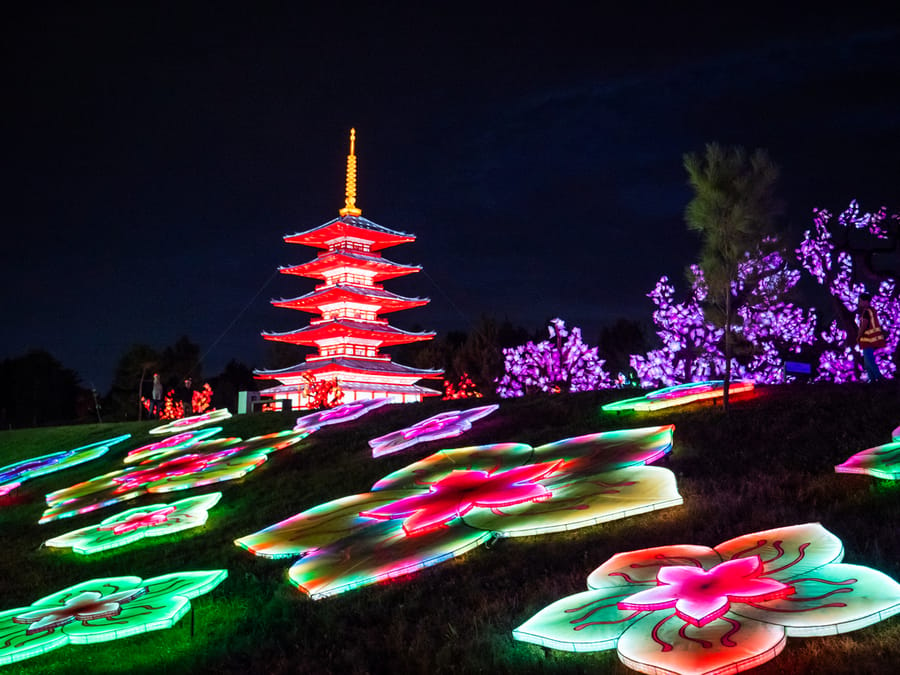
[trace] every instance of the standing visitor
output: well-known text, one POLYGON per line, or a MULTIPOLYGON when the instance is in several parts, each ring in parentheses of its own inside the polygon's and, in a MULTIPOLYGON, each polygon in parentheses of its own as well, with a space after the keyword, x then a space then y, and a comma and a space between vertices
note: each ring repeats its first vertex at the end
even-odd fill
POLYGON ((163 387, 158 373, 154 373, 153 378, 151 406, 151 415, 158 417, 160 416, 163 409, 163 387))
POLYGON ((175 393, 175 402, 180 401, 182 404, 184 417, 190 416, 192 412, 193 389, 192 384, 192 378, 188 376, 184 378, 183 385, 178 388, 175 393))
POLYGON ((887 344, 876 311, 871 305, 871 294, 861 292, 858 303, 859 327, 857 341, 863 353, 864 366, 870 382, 875 382, 883 379, 876 361, 874 353, 876 349, 883 349, 887 344))

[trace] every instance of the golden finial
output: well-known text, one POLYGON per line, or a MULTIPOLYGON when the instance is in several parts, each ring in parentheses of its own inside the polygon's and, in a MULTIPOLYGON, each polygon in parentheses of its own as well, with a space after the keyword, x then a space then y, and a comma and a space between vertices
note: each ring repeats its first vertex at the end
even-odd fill
POLYGON ((356 184, 357 172, 355 150, 355 127, 350 130, 350 153, 347 158, 346 191, 345 207, 339 210, 340 216, 360 216, 362 212, 355 204, 356 198, 356 184))

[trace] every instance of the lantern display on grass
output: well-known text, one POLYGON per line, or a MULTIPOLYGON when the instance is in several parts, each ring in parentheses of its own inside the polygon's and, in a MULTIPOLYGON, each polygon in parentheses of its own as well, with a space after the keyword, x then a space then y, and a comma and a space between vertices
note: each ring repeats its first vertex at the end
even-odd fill
POLYGON ((231 418, 231 413, 226 409, 219 409, 188 417, 176 418, 166 424, 152 428, 149 432, 150 434, 159 435, 182 432, 225 420, 231 418))
POLYGON ((124 434, 108 440, 101 441, 70 450, 56 452, 13 463, 0 468, 0 496, 7 495, 27 480, 64 470, 105 455, 111 447, 129 438, 132 434, 124 434))
POLYGON ((363 217, 356 203, 356 176, 355 131, 351 130, 345 206, 339 211, 340 217, 313 229, 285 236, 285 242, 323 249, 317 258, 306 263, 279 268, 282 273, 322 280, 311 293, 294 298, 273 300, 273 306, 320 314, 307 327, 287 332, 263 332, 264 339, 298 345, 316 347, 319 353, 307 357, 305 362, 283 369, 254 371, 255 378, 281 383, 262 390, 260 394, 290 400, 293 408, 310 409, 322 406, 318 390, 309 387, 308 378, 336 383, 344 403, 387 396, 397 402, 416 402, 441 393, 416 383, 423 378, 440 378, 441 370, 418 369, 392 362, 390 357, 380 353, 380 348, 433 339, 434 332, 407 332, 390 325, 383 314, 425 305, 429 299, 404 297, 385 290, 380 282, 420 271, 420 267, 395 263, 383 257, 381 250, 416 240, 414 235, 386 228, 363 217))
POLYGON ((370 440, 369 444, 372 449, 373 458, 394 453, 419 443, 455 437, 471 429, 473 422, 489 415, 498 409, 499 405, 493 404, 461 411, 446 411, 421 421, 409 427, 370 440))
POLYGON ((536 343, 530 341, 517 347, 503 349, 505 360, 505 373, 499 381, 497 387, 497 394, 505 398, 521 396, 529 392, 565 393, 597 390, 612 387, 611 377, 603 367, 604 361, 598 356, 598 347, 590 348, 583 342, 580 328, 567 329, 563 320, 556 318, 551 321, 549 328, 550 340, 536 343))
POLYGON ((211 591, 227 577, 227 569, 202 571, 189 571, 163 575, 143 580, 135 576, 122 576, 93 579, 69 587, 37 600, 30 606, 0 611, 0 666, 30 658, 70 644, 82 645, 119 639, 150 631, 170 628, 191 609, 191 600, 211 591))
POLYGON ((439 451, 376 482, 369 492, 339 498, 305 511, 258 532, 236 539, 235 544, 259 556, 273 558, 299 558, 288 571, 291 582, 315 600, 439 564, 497 537, 529 536, 569 530, 682 504, 673 473, 666 469, 646 465, 671 451, 674 426, 663 426, 601 433, 566 439, 535 448, 525 444, 511 443, 439 451))
MULTIPOLYGON (((602 406, 602 410, 606 412, 641 411, 649 411, 688 404, 692 402, 722 398, 724 393, 724 381, 715 381, 690 383, 659 389, 642 396, 614 402, 602 406)), ((751 391, 756 387, 753 382, 739 380, 730 382, 730 396, 751 391)))
POLYGON ((870 567, 840 563, 844 553, 841 541, 818 523, 812 523, 757 532, 732 539, 712 548, 694 545, 663 546, 616 554, 588 576, 588 590, 551 603, 512 632, 515 639, 561 650, 586 651, 616 649, 621 662, 643 673, 679 673, 686 674, 740 672, 774 659, 785 646, 786 638, 841 634, 868 626, 900 612, 900 583, 870 567))
POLYGON ((48 494, 45 498, 47 506, 40 520, 41 524, 90 512, 144 495, 184 490, 237 479, 246 475, 265 463, 269 454, 290 447, 308 436, 310 432, 283 431, 252 438, 246 441, 239 438, 208 439, 183 447, 179 454, 155 456, 129 468, 114 471, 48 494))
POLYGON ((107 518, 96 525, 84 527, 47 540, 44 545, 51 548, 71 548, 75 553, 86 555, 124 546, 148 537, 158 537, 200 527, 207 521, 208 510, 221 499, 220 491, 208 494, 191 497, 167 504, 156 504, 133 508, 107 518))
POLYGON ((900 480, 900 426, 892 432, 892 442, 861 451, 835 467, 836 473, 850 473, 865 474, 885 480, 900 480))
POLYGON ((357 419, 371 411, 392 402, 390 398, 376 398, 374 399, 362 400, 350 403, 346 403, 333 408, 308 414, 297 419, 293 430, 311 432, 319 429, 324 426, 338 424, 357 419))
POLYGON ((892 357, 900 344, 900 293, 893 273, 879 271, 872 265, 879 252, 891 254, 897 247, 899 214, 889 216, 885 206, 875 212, 862 212, 854 199, 835 221, 831 212, 825 209, 813 209, 813 228, 804 232, 804 239, 796 253, 801 264, 832 296, 837 316, 819 336, 825 345, 819 357, 816 380, 842 383, 861 379, 863 371, 860 350, 855 346, 856 328, 855 317, 859 295, 868 291, 872 296, 871 305, 877 313, 881 324, 886 330, 887 347, 874 353, 881 373, 889 378, 897 369, 892 357), (867 289, 864 281, 875 280, 876 287, 867 289))

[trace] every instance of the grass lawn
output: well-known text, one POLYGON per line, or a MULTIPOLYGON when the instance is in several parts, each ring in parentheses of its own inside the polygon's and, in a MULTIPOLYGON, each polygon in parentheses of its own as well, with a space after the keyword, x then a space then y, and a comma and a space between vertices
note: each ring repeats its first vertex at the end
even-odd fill
MULTIPOLYGON (((241 480, 159 496, 147 496, 85 515, 38 525, 44 494, 122 467, 124 453, 155 440, 147 434, 154 422, 0 431, 0 465, 129 433, 133 436, 100 459, 24 483, 14 494, 0 498, 0 611, 25 606, 42 596, 87 579, 117 575, 154 576, 184 570, 226 568, 230 576, 217 589, 192 601, 194 610, 171 629, 89 646, 72 645, 2 668, 7 673, 69 674, 74 672, 187 673, 627 673, 613 651, 575 654, 513 641, 510 631, 550 602, 585 589, 588 573, 617 552, 670 544, 713 545, 744 533, 817 520, 843 540, 846 562, 867 565, 900 580, 900 483, 834 472, 834 466, 860 450, 890 441, 891 431, 900 424, 900 387, 891 382, 873 385, 798 385, 760 388, 756 397, 735 402, 729 415, 708 402, 648 413, 602 414, 599 406, 626 394, 612 391, 503 400, 499 411, 477 423, 464 437, 421 445, 375 460, 366 441, 445 410, 473 407, 487 401, 436 401, 377 409, 361 419, 321 429, 297 445, 269 456, 268 462, 241 480), (234 540, 318 504, 366 490, 381 477, 441 448, 516 441, 537 445, 584 433, 674 423, 674 452, 656 464, 674 471, 685 505, 565 533, 496 540, 461 557, 410 576, 313 602, 287 582, 290 561, 258 558, 232 544, 234 540), (87 556, 41 546, 45 540, 138 505, 173 500, 216 490, 224 493, 202 528, 87 556)), ((900 615, 876 625, 838 637, 790 638, 783 653, 753 673, 865 673, 891 671, 900 660, 900 615)), ((222 435, 245 437, 292 428, 297 412, 238 416, 224 422, 222 435)))

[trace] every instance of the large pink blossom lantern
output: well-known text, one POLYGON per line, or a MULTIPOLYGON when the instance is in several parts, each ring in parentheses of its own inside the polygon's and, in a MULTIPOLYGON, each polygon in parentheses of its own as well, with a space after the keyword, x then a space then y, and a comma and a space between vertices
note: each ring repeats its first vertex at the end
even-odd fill
POLYGON ((670 470, 646 465, 672 450, 673 425, 598 433, 567 439, 535 448, 519 442, 443 450, 390 474, 374 484, 369 492, 343 497, 311 508, 258 532, 236 539, 235 544, 259 556, 273 558, 299 558, 287 573, 292 583, 315 600, 429 567, 464 553, 496 537, 528 536, 571 530, 683 503, 670 470))
POLYGON ((631 668, 644 673, 704 674, 741 672, 772 659, 783 649, 787 638, 838 634, 866 627, 900 612, 900 583, 878 571, 864 566, 841 563, 844 549, 839 539, 816 522, 753 533, 732 539, 712 548, 690 545, 665 546, 617 554, 589 575, 588 590, 559 600, 544 608, 513 631, 514 639, 569 651, 616 650, 621 661, 631 668))

